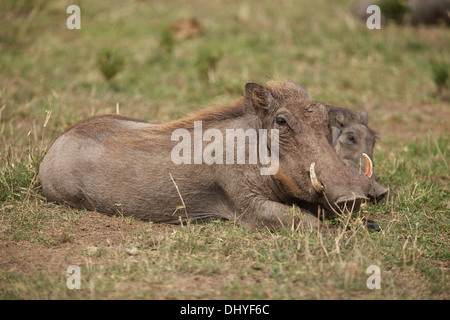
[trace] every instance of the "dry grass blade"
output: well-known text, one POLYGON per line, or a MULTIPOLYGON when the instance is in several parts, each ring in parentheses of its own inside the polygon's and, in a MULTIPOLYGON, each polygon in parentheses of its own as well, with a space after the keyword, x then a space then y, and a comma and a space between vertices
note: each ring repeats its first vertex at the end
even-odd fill
POLYGON ((176 189, 182 203, 182 206, 178 206, 175 210, 173 214, 175 214, 177 210, 182 209, 184 209, 185 213, 186 221, 190 221, 189 220, 187 209, 185 203, 177 185, 171 173, 169 172, 170 177, 176 189))

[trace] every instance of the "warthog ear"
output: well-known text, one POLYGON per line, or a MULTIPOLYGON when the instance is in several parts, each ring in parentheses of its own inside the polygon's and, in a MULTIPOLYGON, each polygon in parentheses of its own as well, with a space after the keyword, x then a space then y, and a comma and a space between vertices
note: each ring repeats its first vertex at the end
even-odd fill
POLYGON ((368 126, 368 115, 365 111, 361 111, 359 115, 361 123, 365 125, 366 126, 368 126))
POLYGON ((276 100, 269 91, 268 89, 261 85, 256 83, 247 83, 245 86, 245 104, 247 112, 256 113, 257 115, 261 115, 261 112, 267 111, 274 107, 274 103, 276 100))
POLYGON ((340 110, 332 109, 328 109, 329 111, 329 117, 330 125, 333 127, 339 128, 340 129, 344 127, 345 117, 344 113, 340 110))
POLYGON ((337 144, 337 141, 340 136, 342 132, 341 130, 334 126, 331 127, 332 131, 332 144, 335 145, 337 144))

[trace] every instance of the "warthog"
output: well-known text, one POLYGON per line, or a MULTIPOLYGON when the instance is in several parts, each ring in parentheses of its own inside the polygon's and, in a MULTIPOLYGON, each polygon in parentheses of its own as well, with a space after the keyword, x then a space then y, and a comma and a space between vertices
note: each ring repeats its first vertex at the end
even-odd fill
POLYGON ((374 169, 375 165, 373 161, 373 152, 376 140, 376 136, 373 130, 368 127, 368 116, 365 111, 361 111, 358 116, 348 109, 334 106, 327 105, 332 133, 332 141, 337 153, 347 164, 352 170, 359 173, 363 172, 371 178, 373 184, 373 188, 370 193, 370 197, 373 201, 382 200, 389 190, 377 183, 374 169))
MULTIPOLYGON (((450 9, 450 0, 406 0, 402 1, 396 0, 391 0, 391 3, 385 0, 357 0, 352 6, 352 11, 355 16, 364 21, 372 14, 367 12, 367 8, 371 5, 381 5, 383 4, 395 12, 388 12, 387 15, 392 14, 397 23, 402 23, 414 25, 425 24, 431 25, 434 24, 443 24, 450 25, 450 17, 449 13, 450 9), (395 5, 399 5, 399 4, 404 6, 403 15, 399 10, 395 10, 395 5)), ((382 21, 385 21, 385 13, 382 12, 382 21)))
POLYGON ((119 115, 99 115, 80 121, 68 129, 52 143, 40 166, 40 179, 44 193, 48 200, 110 214, 130 215, 155 222, 176 223, 190 219, 200 221, 219 218, 236 220, 239 224, 252 227, 265 227, 300 226, 321 227, 318 211, 318 204, 327 211, 321 216, 334 216, 333 210, 345 204, 347 208, 358 209, 360 202, 366 200, 372 187, 370 179, 349 169, 340 158, 333 148, 328 112, 324 105, 310 100, 304 89, 295 83, 283 81, 272 81, 262 85, 248 82, 245 86, 245 95, 230 106, 208 109, 186 118, 158 125, 119 115), (181 143, 172 136, 178 128, 190 134, 195 134, 195 121, 201 122, 203 130, 214 130, 216 140, 205 146, 202 142, 211 141, 212 137, 193 140, 194 149, 200 147, 200 156, 208 153, 212 156, 223 155, 222 160, 229 157, 224 142, 219 149, 215 141, 221 136, 234 143, 235 136, 228 137, 230 130, 240 130, 246 134, 254 131, 265 139, 257 139, 257 150, 271 154, 279 153, 271 165, 274 174, 261 174, 261 169, 266 167, 260 162, 249 164, 251 143, 245 144, 245 164, 237 164, 237 156, 243 152, 233 145, 231 160, 235 160, 233 164, 201 163, 194 152, 188 154, 189 158, 187 163, 175 163, 172 158, 174 149, 181 143))

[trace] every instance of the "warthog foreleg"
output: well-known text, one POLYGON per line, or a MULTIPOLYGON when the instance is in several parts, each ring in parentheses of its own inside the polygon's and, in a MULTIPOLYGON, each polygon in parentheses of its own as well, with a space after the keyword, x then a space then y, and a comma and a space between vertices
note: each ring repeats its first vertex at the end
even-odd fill
POLYGON ((309 211, 300 208, 294 205, 290 206, 282 203, 268 200, 261 201, 259 201, 252 208, 248 208, 240 218, 241 222, 245 225, 247 224, 256 227, 266 227, 270 229, 288 228, 292 228, 296 230, 316 230, 321 229, 323 225, 321 221, 309 211))

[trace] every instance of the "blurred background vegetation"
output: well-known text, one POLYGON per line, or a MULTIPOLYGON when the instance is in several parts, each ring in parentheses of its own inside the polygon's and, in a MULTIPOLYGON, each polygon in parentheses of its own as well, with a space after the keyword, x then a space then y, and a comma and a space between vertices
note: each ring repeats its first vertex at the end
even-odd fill
MULTIPOLYGON (((368 30, 363 22, 356 20, 350 12, 351 1, 341 0, 332 3, 322 0, 315 2, 283 0, 278 2, 240 1, 218 2, 196 1, 184 2, 132 1, 125 6, 119 1, 96 3, 69 1, 2 1, 0 9, 0 76, 2 123, 28 118, 27 122, 45 118, 45 109, 51 109, 63 128, 89 114, 114 111, 114 106, 119 102, 123 113, 148 119, 169 120, 216 102, 229 102, 241 96, 246 81, 264 82, 270 79, 290 79, 303 85, 314 99, 355 109, 364 108, 377 117, 394 104, 433 104, 448 103, 446 96, 449 60, 449 30, 444 27, 409 27, 394 25, 383 25, 381 30, 368 30), (66 29, 66 8, 71 3, 81 7, 81 30, 66 29)), ((3 127, 9 141, 21 138, 3 127)), ((62 131, 50 122, 51 134, 62 131)), ((406 117, 406 110, 398 110, 406 117)))
MULTIPOLYGON (((375 160, 378 180, 391 188, 391 196, 386 204, 369 208, 369 213, 391 231, 381 235, 348 236, 339 256, 333 256, 334 238, 322 240, 312 235, 289 235, 289 251, 301 252, 295 239, 315 246, 317 257, 290 254, 281 259, 270 252, 282 235, 263 235, 261 262, 254 270, 241 257, 219 251, 226 246, 226 235, 233 234, 232 248, 242 245, 237 239, 249 237, 247 250, 254 250, 254 235, 225 226, 210 225, 225 241, 213 246, 214 255, 208 254, 211 247, 207 242, 200 251, 209 256, 219 277, 223 261, 230 259, 242 274, 252 274, 268 265, 277 270, 283 263, 288 273, 258 285, 277 293, 279 297, 299 297, 293 281, 301 281, 298 272, 317 285, 310 296, 325 297, 329 282, 334 291, 327 292, 334 296, 340 296, 341 281, 334 282, 339 263, 354 263, 353 257, 364 257, 364 263, 375 257, 391 275, 391 283, 408 283, 402 292, 394 285, 387 291, 388 297, 422 297, 425 290, 429 296, 448 298, 449 224, 449 104, 450 28, 443 26, 406 26, 394 23, 382 24, 381 30, 370 30, 350 13, 351 0, 327 0, 153 1, 17 0, 0 2, 0 146, 1 156, 0 185, 1 241, 10 241, 26 230, 48 240, 37 219, 58 224, 61 209, 55 206, 50 217, 40 211, 45 202, 39 202, 38 164, 48 144, 71 124, 93 114, 116 112, 116 105, 120 104, 120 113, 144 119, 168 121, 216 103, 231 103, 242 95, 245 83, 250 81, 263 83, 272 79, 288 79, 303 85, 313 100, 369 112, 369 125, 378 132, 375 160), (81 7, 81 30, 68 30, 66 8, 73 3, 81 7), (327 266, 328 282, 322 282, 312 270, 302 270, 301 266, 314 266, 325 261, 335 261, 327 266), (353 240, 364 244, 356 256, 353 250, 353 240), (38 198, 32 207, 28 201, 34 193, 38 198), (415 254, 406 259, 409 250, 415 254)), ((241 297, 247 285, 253 293, 243 298, 261 297, 253 282, 247 283, 235 278, 230 295, 226 289, 221 297, 241 297)), ((184 266, 191 272, 201 268, 202 263, 182 260, 171 262, 174 266, 184 266)), ((185 243, 167 243, 167 250, 184 251, 185 243)), ((154 264, 152 272, 162 279, 166 276, 164 267, 154 264)), ((388 6, 395 13, 404 14, 397 6, 388 6)), ((30 286, 31 297, 35 295, 37 284, 30 286)), ((193 234, 182 230, 181 239, 193 234)), ((367 294, 365 285, 358 291, 367 294)), ((22 283, 6 276, 13 283, 22 283)), ((68 293, 63 287, 62 296, 68 293)))

